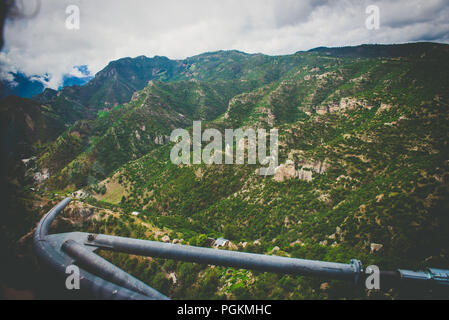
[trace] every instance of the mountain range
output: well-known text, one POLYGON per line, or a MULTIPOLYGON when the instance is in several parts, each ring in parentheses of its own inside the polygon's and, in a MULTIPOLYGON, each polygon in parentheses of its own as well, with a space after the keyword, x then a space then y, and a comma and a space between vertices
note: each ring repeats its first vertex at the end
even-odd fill
MULTIPOLYGON (((81 230, 208 247, 208 239, 222 237, 231 241, 228 249, 347 263, 351 257, 386 268, 448 267, 449 263, 448 213, 449 205, 449 112, 449 46, 435 43, 413 43, 400 45, 368 45, 338 48, 320 48, 283 56, 272 56, 231 51, 210 52, 179 61, 157 56, 126 58, 111 62, 86 84, 63 87, 60 91, 48 89, 30 99, 10 96, 0 102, 2 148, 6 211, 2 217, 3 242, 8 244, 7 253, 16 257, 9 259, 22 266, 32 254, 17 258, 17 249, 27 252, 27 234, 44 211, 64 195, 71 195, 77 199, 68 210, 69 218, 57 222, 57 231, 76 227, 81 230), (170 162, 170 133, 177 128, 191 129, 194 120, 202 120, 203 128, 214 128, 223 133, 228 128, 277 128, 279 132, 279 164, 273 177, 259 176, 259 165, 176 165, 170 162)), ((104 254, 107 258, 169 296, 177 298, 245 298, 278 299, 331 298, 410 298, 410 292, 397 291, 374 294, 337 282, 198 265, 159 259, 138 259, 117 254, 104 254)))
MULTIPOLYGON (((48 74, 28 76, 22 72, 18 71, 19 72, 9 72, 9 79, 0 79, 0 98, 6 98, 7 96, 14 95, 26 98, 30 98, 42 93, 46 87, 44 83, 49 82, 50 78, 48 74)), ((86 66, 78 66, 74 68, 81 74, 77 75, 66 74, 63 76, 62 83, 59 87, 59 90, 67 86, 81 86, 87 83, 93 78, 90 74, 86 66)))

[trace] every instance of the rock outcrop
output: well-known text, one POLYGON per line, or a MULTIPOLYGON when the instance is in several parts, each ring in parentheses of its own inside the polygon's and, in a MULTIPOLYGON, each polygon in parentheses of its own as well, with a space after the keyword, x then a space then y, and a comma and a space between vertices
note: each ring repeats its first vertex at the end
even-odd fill
POLYGON ((320 115, 326 114, 329 113, 342 112, 352 110, 359 106, 363 108, 370 109, 374 107, 367 102, 367 101, 354 98, 347 97, 345 98, 341 98, 340 102, 337 104, 324 105, 316 107, 316 113, 320 115))
POLYGON ((370 248, 371 254, 373 254, 379 252, 383 249, 383 245, 381 244, 371 243, 370 248))
POLYGON ((43 168, 41 172, 36 172, 33 177, 35 182, 38 184, 40 184, 49 178, 50 178, 50 173, 48 168, 43 168))
POLYGON ((74 201, 76 202, 72 202, 64 209, 64 213, 63 217, 69 219, 72 223, 81 224, 82 224, 92 217, 95 213, 99 209, 92 206, 78 202, 74 201))
POLYGON ((322 174, 328 170, 330 165, 326 162, 316 161, 312 162, 304 161, 298 162, 296 165, 295 162, 291 160, 287 160, 286 163, 279 166, 275 169, 274 180, 280 182, 296 178, 309 182, 313 180, 313 173, 322 174), (299 167, 298 170, 295 168, 299 167))

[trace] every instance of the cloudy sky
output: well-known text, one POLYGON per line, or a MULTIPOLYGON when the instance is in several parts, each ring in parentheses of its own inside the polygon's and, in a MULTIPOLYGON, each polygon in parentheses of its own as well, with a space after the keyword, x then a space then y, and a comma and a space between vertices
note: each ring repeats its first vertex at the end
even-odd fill
POLYGON ((53 88, 59 87, 64 74, 77 74, 74 66, 86 64, 93 75, 106 66, 109 61, 124 57, 163 55, 173 59, 180 59, 204 52, 225 49, 236 49, 250 53, 287 54, 320 46, 343 46, 370 43, 401 43, 415 41, 431 41, 449 43, 449 0, 384 0, 378 1, 340 0, 133 0, 23 0, 25 6, 21 12, 29 15, 38 1, 41 7, 34 17, 7 21, 5 33, 5 44, 0 55, 0 74, 3 78, 11 71, 20 71, 28 75, 48 74, 49 81, 46 85, 53 88), (365 10, 371 5, 379 7, 380 29, 368 29, 365 21, 371 17, 365 10), (66 14, 66 8, 75 4, 79 9, 79 29, 67 28, 67 18, 70 26, 74 26, 73 14, 66 14))

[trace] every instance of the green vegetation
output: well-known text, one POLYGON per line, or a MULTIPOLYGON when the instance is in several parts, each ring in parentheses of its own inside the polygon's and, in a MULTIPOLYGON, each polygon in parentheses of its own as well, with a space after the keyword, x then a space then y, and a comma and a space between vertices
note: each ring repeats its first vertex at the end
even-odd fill
MULTIPOLYGON (((203 54, 180 62, 157 57, 118 60, 97 75, 95 89, 76 89, 93 93, 81 103, 83 116, 72 123, 59 113, 59 119, 65 119, 71 126, 39 148, 35 172, 48 167, 52 177, 35 187, 42 196, 82 189, 91 196, 82 202, 106 210, 80 226, 86 231, 162 241, 164 236, 181 243, 208 247, 208 237, 231 239, 229 250, 234 250, 347 263, 353 257, 386 269, 432 267, 448 268, 449 262, 449 147, 449 77, 449 46, 430 44, 400 46, 374 46, 335 49, 323 48, 287 56, 273 57, 230 51, 203 54), (229 127, 280 128, 280 164, 293 163, 295 176, 283 175, 281 166, 274 177, 261 177, 256 170, 261 165, 175 165, 170 162, 171 146, 167 139, 174 128, 190 128, 193 120, 203 120, 203 128, 216 128, 222 132, 229 127), (121 79, 130 86, 119 100, 120 91, 114 79, 121 79), (134 73, 140 73, 136 82, 126 80, 134 73), (133 210, 141 213, 138 218, 129 215, 133 210), (136 70, 138 63, 146 71, 136 70)), ((142 258, 104 252, 103 256, 171 297, 181 299, 284 299, 367 298, 366 292, 341 282, 239 270, 159 259, 142 258)), ((381 292, 375 298, 409 297, 407 292, 381 292)), ((16 184, 30 186, 30 180, 16 184)), ((60 96, 69 96, 66 89, 60 96)))

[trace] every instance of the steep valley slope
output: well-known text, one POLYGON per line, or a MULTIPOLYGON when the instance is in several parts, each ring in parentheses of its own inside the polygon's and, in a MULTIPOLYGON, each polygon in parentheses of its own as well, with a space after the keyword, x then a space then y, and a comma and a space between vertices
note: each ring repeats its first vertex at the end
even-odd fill
MULTIPOLYGON (((64 127, 39 144, 27 157, 35 156, 31 161, 14 163, 12 174, 22 178, 7 181, 13 195, 9 215, 2 217, 3 240, 9 244, 4 257, 13 255, 20 265, 34 258, 28 250, 30 239, 26 235, 46 209, 66 195, 76 198, 66 218, 58 221, 55 230, 78 230, 209 247, 209 238, 223 237, 231 241, 226 249, 346 263, 353 257, 386 269, 432 267, 448 268, 449 262, 449 111, 449 46, 434 43, 384 46, 364 46, 352 48, 320 48, 287 56, 249 55, 236 51, 209 53, 177 62, 158 57, 151 63, 144 57, 112 63, 86 87, 64 89, 59 93, 47 92, 31 101, 49 106, 64 127), (222 132, 228 128, 278 128, 280 133, 279 164, 274 176, 259 176, 260 165, 176 165, 170 162, 170 132, 177 127, 191 130, 193 120, 202 120, 203 128, 215 128, 222 132), (67 117, 65 104, 81 112, 67 117), (11 221, 28 221, 14 230, 11 221), (88 92, 82 99, 76 92, 88 92), (143 73, 134 79, 134 72, 143 73), (127 62, 134 67, 124 68, 127 62)), ((399 290, 376 292, 366 291, 341 282, 256 272, 165 260, 104 253, 106 258, 172 298, 217 299, 251 298, 268 299, 384 298, 426 297, 426 293, 413 293, 399 290)))

